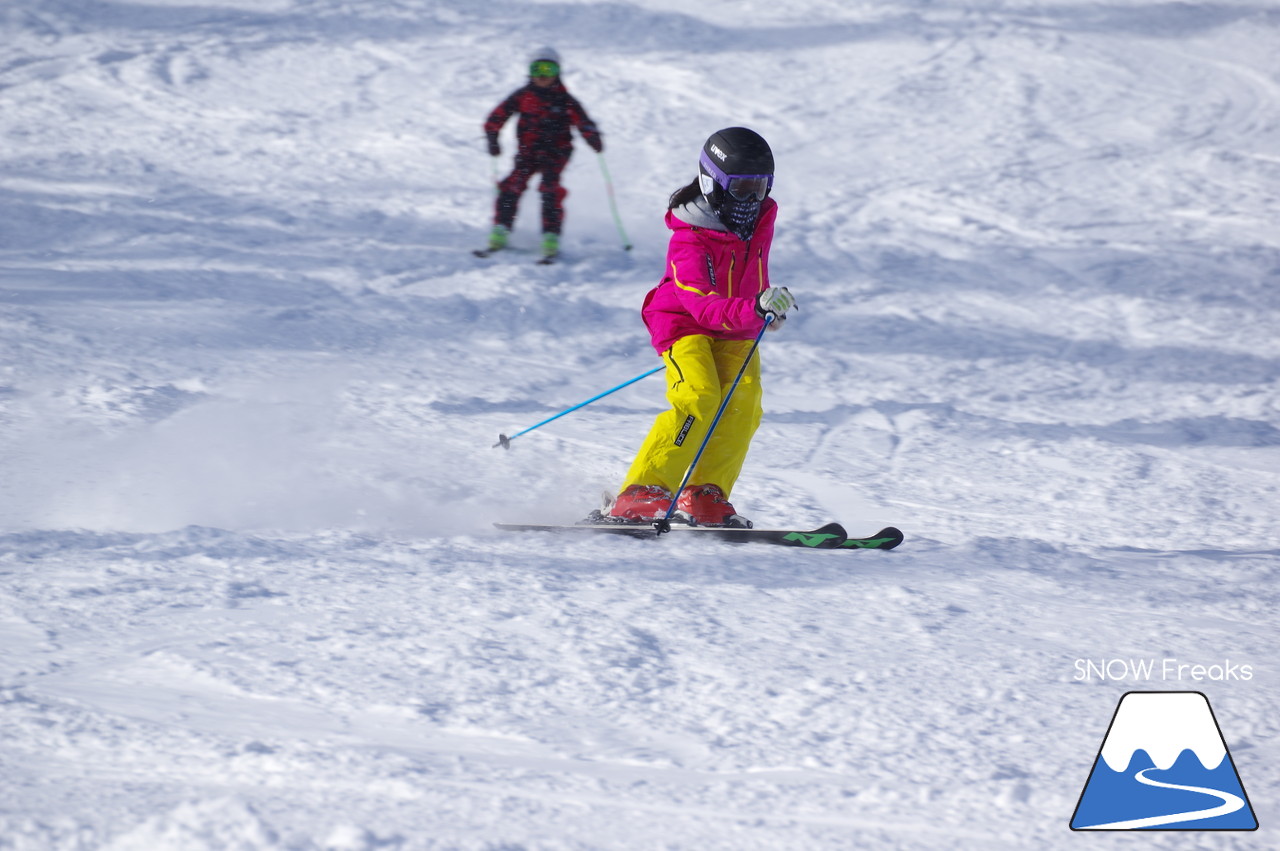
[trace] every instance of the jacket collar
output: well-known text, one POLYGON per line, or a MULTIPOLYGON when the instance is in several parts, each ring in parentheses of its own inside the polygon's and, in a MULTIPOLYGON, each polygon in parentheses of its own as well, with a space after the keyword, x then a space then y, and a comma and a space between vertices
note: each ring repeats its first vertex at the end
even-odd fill
POLYGON ((672 209, 673 215, 680 221, 692 226, 705 229, 727 232, 727 228, 719 219, 704 196, 700 195, 687 204, 672 209))

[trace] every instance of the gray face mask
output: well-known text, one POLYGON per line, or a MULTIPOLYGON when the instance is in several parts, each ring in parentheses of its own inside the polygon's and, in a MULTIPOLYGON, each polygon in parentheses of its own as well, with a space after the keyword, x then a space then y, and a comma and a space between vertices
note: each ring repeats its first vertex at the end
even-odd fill
POLYGON ((753 198, 743 201, 725 196, 722 201, 717 212, 721 222, 733 233, 744 241, 748 241, 753 234, 759 218, 762 202, 753 198))

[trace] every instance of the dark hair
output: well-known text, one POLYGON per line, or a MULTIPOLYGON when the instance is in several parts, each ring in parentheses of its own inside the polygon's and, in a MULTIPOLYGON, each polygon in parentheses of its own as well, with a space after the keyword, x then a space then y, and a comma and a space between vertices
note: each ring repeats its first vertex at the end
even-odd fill
POLYGON ((676 190, 669 198, 669 210, 682 206, 694 200, 702 194, 700 186, 699 178, 695 177, 690 183, 676 190))

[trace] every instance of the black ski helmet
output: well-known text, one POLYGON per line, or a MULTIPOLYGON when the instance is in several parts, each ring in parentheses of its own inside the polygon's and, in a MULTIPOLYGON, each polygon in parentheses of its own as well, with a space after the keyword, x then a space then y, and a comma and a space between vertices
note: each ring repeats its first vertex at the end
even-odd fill
POLYGON ((731 127, 716 132, 709 137, 703 147, 700 159, 700 189, 713 203, 729 187, 720 179, 724 175, 748 175, 772 177, 775 168, 772 152, 766 140, 754 131, 743 127, 731 127))
POLYGON ((742 127, 731 127, 714 132, 704 144, 699 161, 699 188, 723 224, 742 239, 747 240, 754 231, 762 203, 773 185, 774 159, 768 143, 755 131, 742 127))

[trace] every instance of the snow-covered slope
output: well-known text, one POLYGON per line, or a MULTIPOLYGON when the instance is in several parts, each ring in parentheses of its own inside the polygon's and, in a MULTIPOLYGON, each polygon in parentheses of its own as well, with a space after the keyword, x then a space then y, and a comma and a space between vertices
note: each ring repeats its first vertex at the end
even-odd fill
MULTIPOLYGON (((861 2, 472 2, 468 0, 15 0, 0 16, 0 848, 1060 848, 1074 843, 1067 824, 1120 695, 1131 689, 1198 689, 1209 697, 1262 829, 1194 837, 1200 848, 1266 848, 1276 841, 1280 458, 1280 12, 1255 2, 861 2), (656 366, 637 308, 662 269, 665 196, 692 176, 702 139, 727 124, 751 125, 774 144, 780 216, 771 272, 797 295, 800 311, 762 346, 767 414, 733 502, 762 525, 842 523, 859 535, 897 524, 908 538, 895 552, 805 552, 704 542, 502 536, 491 520, 576 520, 619 480, 662 399, 659 379, 647 379, 497 450, 493 441, 656 366), (525 252, 477 262, 493 194, 479 123, 520 82, 525 51, 546 42, 564 54, 567 82, 606 132, 606 158, 632 251, 622 252, 599 162, 582 144, 570 166, 564 264, 539 268, 525 252), (1177 660, 1113 681, 1076 660, 1177 660)), ((513 240, 536 244, 536 196, 527 195, 513 240)), ((1157 834, 1143 845, 1184 848, 1185 834, 1157 834)))

